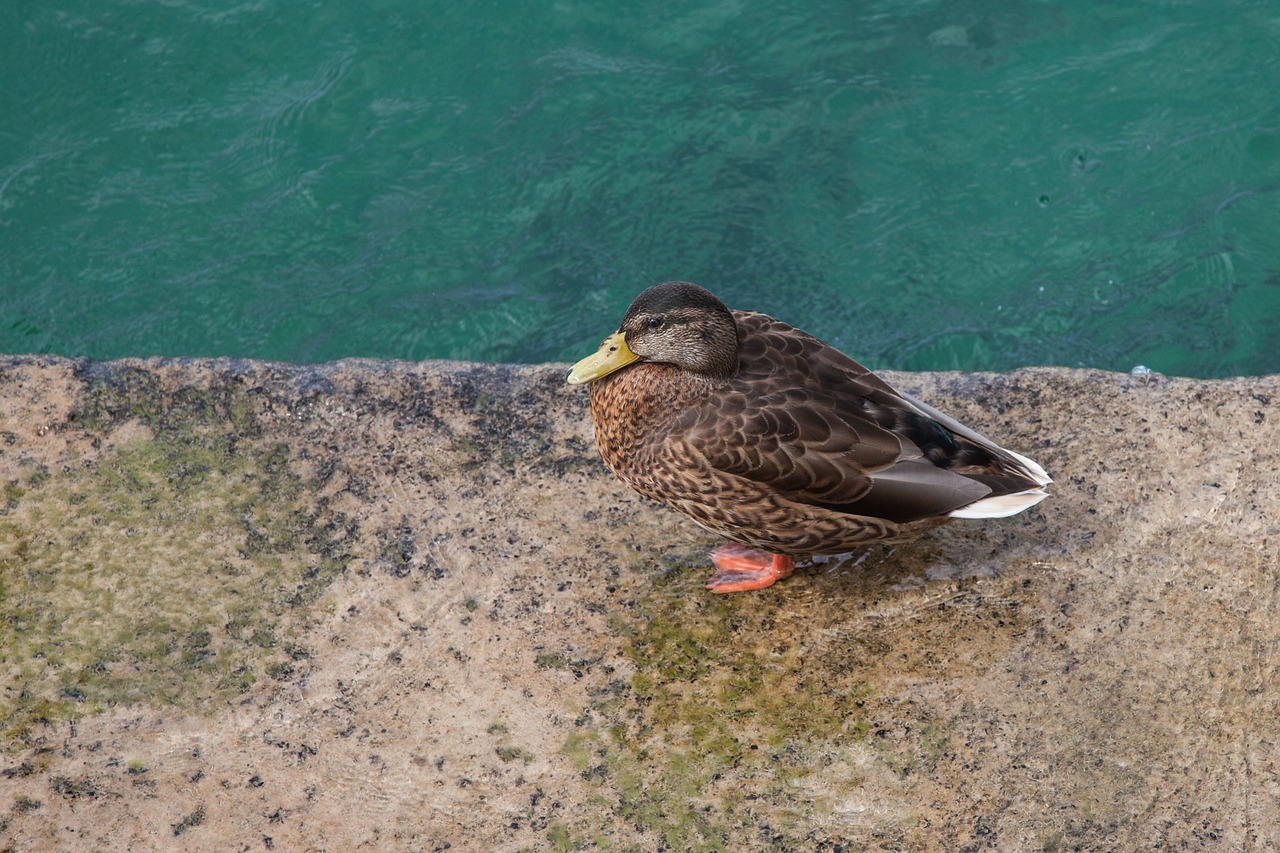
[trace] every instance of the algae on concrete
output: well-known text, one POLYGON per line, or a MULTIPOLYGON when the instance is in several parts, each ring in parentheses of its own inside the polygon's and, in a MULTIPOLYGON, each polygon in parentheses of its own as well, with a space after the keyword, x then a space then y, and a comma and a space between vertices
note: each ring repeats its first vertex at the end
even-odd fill
POLYGON ((300 641, 309 618, 305 611, 344 565, 331 548, 331 514, 301 496, 309 486, 295 470, 285 444, 259 439, 250 403, 232 388, 216 404, 190 388, 169 399, 140 371, 127 371, 120 381, 91 383, 68 420, 84 427, 89 447, 52 474, 47 465, 20 466, 6 482, 7 503, 0 511, 0 659, 10 676, 0 700, 0 732, 10 746, 31 745, 33 727, 78 719, 117 706, 137 705, 217 708, 217 702, 245 692, 263 677, 281 678, 309 654, 300 641), (128 436, 117 443, 106 439, 121 432, 128 436))

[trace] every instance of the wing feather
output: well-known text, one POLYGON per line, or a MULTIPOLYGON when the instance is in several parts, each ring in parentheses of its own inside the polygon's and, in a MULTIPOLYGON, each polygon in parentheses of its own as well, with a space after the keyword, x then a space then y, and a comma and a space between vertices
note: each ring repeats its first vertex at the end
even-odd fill
POLYGON ((725 389, 685 414, 680 434, 688 449, 717 471, 765 485, 794 501, 852 514, 902 521, 944 515, 992 494, 1001 477, 1012 473, 1015 483, 1000 492, 1014 491, 1045 475, 1017 463, 1026 458, 1004 451, 972 430, 900 393, 854 360, 821 341, 772 318, 752 312, 734 312, 739 325, 740 369, 725 389), (965 476, 986 466, 986 477, 965 476))

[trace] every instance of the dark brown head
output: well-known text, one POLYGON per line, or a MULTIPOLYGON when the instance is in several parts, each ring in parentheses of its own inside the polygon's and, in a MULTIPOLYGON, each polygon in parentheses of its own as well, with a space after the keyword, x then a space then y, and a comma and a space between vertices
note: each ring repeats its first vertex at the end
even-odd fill
POLYGON ((572 384, 583 384, 611 373, 637 360, 669 364, 688 372, 712 379, 724 379, 734 374, 738 367, 739 347, 737 324, 732 314, 723 303, 707 290, 689 282, 666 282, 649 287, 638 295, 625 314, 618 332, 606 339, 598 352, 576 364, 568 380, 572 384))
POLYGON ((630 349, 644 360, 671 364, 685 370, 717 378, 726 378, 736 372, 738 361, 738 339, 737 324, 728 308, 716 297, 705 289, 689 282, 666 282, 649 287, 637 296, 624 316, 620 328, 630 349))

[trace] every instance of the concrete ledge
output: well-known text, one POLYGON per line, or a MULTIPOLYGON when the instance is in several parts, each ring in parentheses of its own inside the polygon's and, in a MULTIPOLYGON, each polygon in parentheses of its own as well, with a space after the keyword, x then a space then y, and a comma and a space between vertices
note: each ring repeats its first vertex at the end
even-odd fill
POLYGON ((825 561, 764 592, 717 598, 703 591, 708 535, 615 482, 595 457, 583 391, 563 385, 566 367, 348 361, 310 367, 227 360, 78 360, 0 357, 0 646, 4 651, 0 833, 14 849, 354 850, 683 849, 1266 849, 1280 844, 1279 578, 1280 376, 1204 381, 1043 368, 1005 374, 888 374, 893 382, 1042 463, 1056 479, 1053 497, 1025 515, 995 522, 958 522, 909 545, 825 561))

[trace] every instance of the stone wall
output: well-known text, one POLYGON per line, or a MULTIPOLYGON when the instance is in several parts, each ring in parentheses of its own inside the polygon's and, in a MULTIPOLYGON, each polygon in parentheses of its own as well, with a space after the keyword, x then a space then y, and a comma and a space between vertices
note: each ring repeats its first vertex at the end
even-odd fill
POLYGON ((823 561, 764 591, 719 597, 704 591, 709 535, 615 482, 595 457, 583 391, 564 386, 565 367, 349 361, 312 367, 220 360, 79 361, 8 356, 0 361, 0 638, 4 659, 0 838, 9 849, 369 850, 668 849, 1267 849, 1280 845, 1277 528, 1280 500, 1280 376, 1212 382, 1055 369, 989 374, 890 375, 888 379, 1044 465, 1057 480, 1050 500, 1011 520, 955 523, 911 544, 823 561))

